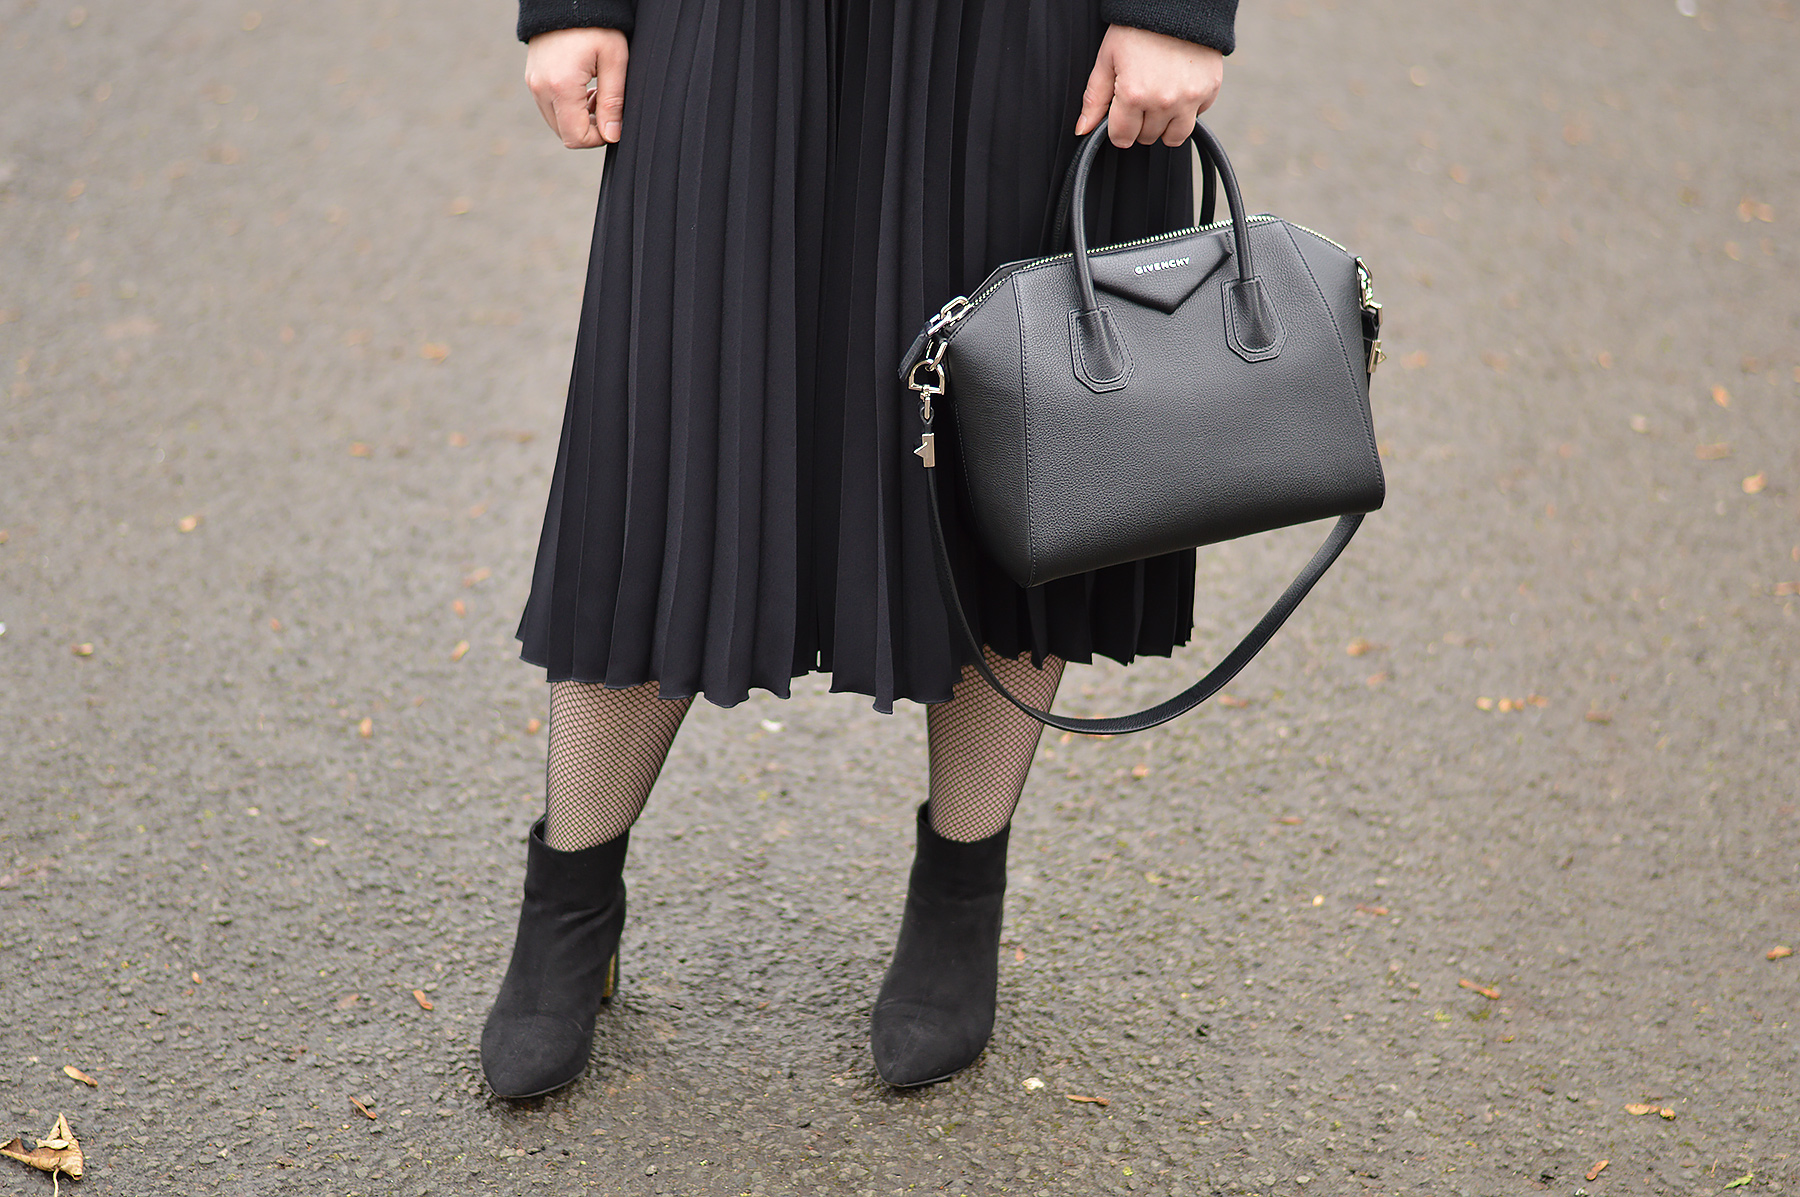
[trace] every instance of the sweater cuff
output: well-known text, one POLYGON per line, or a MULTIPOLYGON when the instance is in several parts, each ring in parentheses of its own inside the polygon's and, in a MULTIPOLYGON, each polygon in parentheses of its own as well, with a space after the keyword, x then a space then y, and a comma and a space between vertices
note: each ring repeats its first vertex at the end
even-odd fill
POLYGON ((528 41, 538 34, 568 28, 610 28, 629 34, 634 25, 634 0, 520 0, 517 33, 519 40, 528 41))
POLYGON ((1139 28, 1214 48, 1229 56, 1235 48, 1234 23, 1238 0, 1101 0, 1101 15, 1107 23, 1139 28))

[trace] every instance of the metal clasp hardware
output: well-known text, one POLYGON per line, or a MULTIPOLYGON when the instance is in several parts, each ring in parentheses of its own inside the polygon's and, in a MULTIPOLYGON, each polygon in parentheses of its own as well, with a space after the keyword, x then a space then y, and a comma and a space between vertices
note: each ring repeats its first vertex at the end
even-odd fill
POLYGON ((1382 304, 1374 298, 1372 276, 1363 260, 1359 256, 1355 261, 1363 326, 1367 353, 1366 370, 1371 377, 1386 358, 1380 335, 1382 304))
POLYGON ((907 385, 920 395, 919 415, 922 425, 921 442, 914 452, 928 469, 935 467, 935 434, 929 431, 933 418, 933 397, 945 395, 947 379, 942 360, 947 346, 945 342, 934 337, 928 344, 929 353, 912 367, 909 373, 907 385))

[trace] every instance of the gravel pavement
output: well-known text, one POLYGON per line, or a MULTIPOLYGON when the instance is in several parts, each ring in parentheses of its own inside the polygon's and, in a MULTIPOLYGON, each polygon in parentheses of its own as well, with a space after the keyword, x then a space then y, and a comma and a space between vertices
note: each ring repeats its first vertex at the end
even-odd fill
MULTIPOLYGON (((1392 353, 1374 388, 1391 498, 1316 595, 1224 700, 1166 729, 1114 740, 1048 738, 1016 825, 999 1028, 983 1061, 948 1084, 896 1094, 872 1075, 865 1023, 898 916, 924 767, 921 711, 886 717, 810 678, 791 700, 696 708, 633 844, 623 985, 581 1084, 532 1103, 494 1102, 481 1087, 474 1041, 509 948, 526 828, 540 806, 547 692, 511 642, 549 482, 601 158, 561 150, 524 93, 506 3, 0 0, 0 988, 0 1137, 38 1134, 66 1112, 88 1155, 87 1196, 537 1194, 1684 1194, 1800 1192, 1800 957, 1767 958, 1800 940, 1800 617, 1800 140, 1794 105, 1800 7, 1790 0, 1460 3, 1293 0, 1247 5, 1217 122, 1250 201, 1352 244, 1376 269, 1392 353)), ((1098 714, 1169 691, 1232 641, 1310 550, 1317 528, 1203 553, 1198 637, 1175 662, 1071 671, 1064 709, 1098 714)), ((39 1193, 49 1179, 0 1159, 0 1195, 39 1193)))

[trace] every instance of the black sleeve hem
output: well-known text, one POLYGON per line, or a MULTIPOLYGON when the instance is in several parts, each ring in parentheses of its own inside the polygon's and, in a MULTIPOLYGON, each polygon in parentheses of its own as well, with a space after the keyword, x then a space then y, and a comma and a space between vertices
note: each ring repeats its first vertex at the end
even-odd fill
POLYGON ((1235 49, 1234 23, 1238 0, 1102 0, 1101 11, 1103 19, 1109 23, 1139 28, 1214 48, 1227 55, 1235 49))
POLYGON ((538 34, 568 28, 611 28, 630 34, 634 21, 634 0, 520 0, 517 33, 519 40, 528 41, 538 34))

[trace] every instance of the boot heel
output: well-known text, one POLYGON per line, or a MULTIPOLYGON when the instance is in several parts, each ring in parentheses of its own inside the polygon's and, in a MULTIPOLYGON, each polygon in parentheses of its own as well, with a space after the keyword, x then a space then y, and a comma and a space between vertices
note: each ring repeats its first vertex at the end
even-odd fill
POLYGON ((610 1004, 615 995, 619 985, 620 976, 619 971, 619 952, 615 951, 610 959, 601 993, 601 1001, 606 1004, 610 1004))

